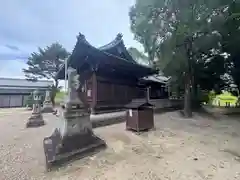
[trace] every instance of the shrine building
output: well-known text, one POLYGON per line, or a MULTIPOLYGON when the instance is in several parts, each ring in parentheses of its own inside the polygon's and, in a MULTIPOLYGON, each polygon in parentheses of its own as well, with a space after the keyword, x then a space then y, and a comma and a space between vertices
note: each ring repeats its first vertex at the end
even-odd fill
MULTIPOLYGON (((149 67, 138 64, 132 57, 127 50, 124 44, 121 34, 118 34, 114 40, 107 45, 97 48, 91 45, 86 39, 84 35, 79 34, 77 38, 77 42, 70 57, 67 62, 68 67, 76 69, 81 79, 84 79, 84 92, 86 93, 87 101, 93 113, 108 110, 120 109, 133 100, 137 98, 145 98, 147 94, 146 88, 149 82, 154 82, 150 79, 145 77, 150 77, 155 74, 157 74, 157 71, 149 67)), ((64 64, 57 74, 57 78, 63 80, 65 79, 65 66, 64 64)), ((157 87, 163 87, 164 83, 159 82, 157 87)), ((154 85, 158 83, 149 83, 154 85)), ((158 96, 153 92, 154 96, 158 96)))

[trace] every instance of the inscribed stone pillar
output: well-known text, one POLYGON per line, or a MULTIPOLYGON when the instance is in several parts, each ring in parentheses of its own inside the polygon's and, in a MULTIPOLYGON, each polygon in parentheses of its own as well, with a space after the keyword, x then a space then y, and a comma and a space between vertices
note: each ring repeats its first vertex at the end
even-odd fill
POLYGON ((41 106, 40 102, 41 100, 41 96, 39 91, 35 90, 33 93, 33 99, 34 103, 33 104, 33 108, 32 113, 26 125, 27 128, 32 127, 36 127, 43 126, 45 123, 42 116, 41 111, 41 106))
POLYGON ((65 104, 65 108, 63 110, 63 115, 60 120, 60 126, 58 126, 50 137, 44 138, 44 148, 46 159, 46 164, 48 169, 56 162, 65 160, 72 156, 85 153, 98 147, 101 147, 105 145, 104 141, 99 138, 95 136, 92 130, 92 125, 90 119, 90 114, 89 110, 83 103, 80 98, 85 93, 81 92, 81 85, 78 80, 79 80, 79 76, 75 69, 70 69, 68 73, 68 93, 65 104), (82 95, 79 95, 80 92, 82 95))
POLYGON ((51 99, 50 91, 48 89, 46 92, 45 99, 43 103, 43 107, 42 112, 45 113, 52 113, 54 111, 53 106, 51 99))

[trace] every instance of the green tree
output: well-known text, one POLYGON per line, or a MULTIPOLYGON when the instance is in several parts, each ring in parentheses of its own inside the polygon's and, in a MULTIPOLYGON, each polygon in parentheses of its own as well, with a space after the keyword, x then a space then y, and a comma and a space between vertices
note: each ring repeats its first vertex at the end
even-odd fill
MULTIPOLYGON (((141 0, 137 0, 135 5, 131 7, 129 14, 131 25, 131 30, 133 33, 136 40, 142 44, 145 52, 148 56, 148 64, 153 67, 156 56, 157 49, 162 38, 167 33, 168 29, 164 27, 163 29, 163 24, 166 22, 161 19, 165 17, 165 13, 164 10, 160 10, 156 8, 159 7, 163 5, 165 1, 147 0, 149 1, 141 0)), ((167 24, 164 25, 167 26, 167 24)))
POLYGON ((54 80, 54 85, 50 88, 52 88, 52 101, 54 105, 54 100, 56 93, 59 89, 59 81, 56 77, 56 73, 60 70, 61 65, 63 64, 65 59, 68 58, 69 54, 65 48, 61 45, 58 43, 54 43, 43 49, 39 47, 38 52, 33 52, 28 59, 27 63, 28 67, 27 69, 22 69, 25 74, 25 75, 28 80, 36 81, 43 78, 50 79, 54 80))
MULTIPOLYGON (((191 117, 191 97, 193 86, 197 85, 196 81, 202 78, 195 76, 197 72, 201 71, 209 65, 207 62, 212 60, 221 52, 219 42, 220 35, 213 29, 220 25, 219 18, 223 12, 225 7, 220 0, 209 1, 201 0, 191 1, 193 0, 162 0, 164 1, 152 0, 146 1, 142 0, 138 0, 135 5, 131 8, 130 15, 132 26, 132 30, 137 40, 144 45, 145 49, 151 49, 155 57, 159 60, 158 64, 165 74, 165 75, 170 76, 180 84, 184 84, 185 91, 184 106, 184 116, 191 117)), ((222 56, 218 56, 219 60, 222 56)), ((211 75, 210 71, 207 75, 211 75)))
POLYGON ((147 56, 143 53, 138 50, 138 49, 133 47, 129 47, 128 50, 128 51, 135 61, 141 64, 141 63, 148 64, 149 66, 149 61, 147 56))
POLYGON ((240 28, 239 30, 240 24, 240 2, 239 0, 237 1, 231 1, 229 2, 229 6, 225 13, 225 19, 224 26, 220 27, 219 30, 223 38, 222 37, 222 42, 223 52, 224 52, 229 55, 228 56, 227 61, 228 59, 228 72, 232 77, 234 82, 237 86, 239 91, 240 89, 240 45, 239 47, 240 39, 240 28))

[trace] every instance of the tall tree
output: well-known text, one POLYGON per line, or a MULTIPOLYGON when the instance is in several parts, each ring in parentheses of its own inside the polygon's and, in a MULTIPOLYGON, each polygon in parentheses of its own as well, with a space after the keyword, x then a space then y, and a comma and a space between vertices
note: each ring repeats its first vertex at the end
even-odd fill
POLYGON ((150 65, 149 63, 148 56, 147 56, 143 53, 138 50, 138 49, 133 47, 129 47, 128 50, 128 51, 135 61, 141 64, 145 64, 150 65))
POLYGON ((154 61, 156 57, 157 48, 158 48, 162 38, 167 32, 168 30, 166 22, 162 20, 161 19, 165 17, 164 9, 156 9, 159 7, 163 5, 165 1, 147 0, 149 1, 141 0, 137 0, 135 5, 131 7, 129 14, 130 18, 131 25, 131 29, 134 35, 135 39, 141 43, 143 45, 145 53, 147 53, 148 57, 148 63, 151 67, 152 66, 154 65, 154 61))
POLYGON ((138 0, 132 8, 130 12, 130 17, 132 24, 132 29, 139 42, 146 46, 154 47, 154 56, 158 58, 161 68, 165 73, 167 75, 178 81, 183 82, 185 89, 184 113, 186 117, 191 117, 191 95, 192 88, 196 83, 197 79, 195 75, 197 69, 203 69, 209 63, 205 63, 215 58, 215 56, 219 54, 219 34, 215 32, 212 25, 224 10, 224 4, 222 4, 221 0, 208 1, 202 0, 162 0, 164 1, 152 0, 146 1, 142 0, 138 0), (151 40, 150 45, 145 42, 150 39, 151 40))
POLYGON ((28 59, 27 63, 28 67, 27 69, 22 69, 25 74, 25 75, 28 80, 36 81, 43 78, 50 79, 54 80, 54 84, 52 88, 52 100, 54 104, 54 99, 57 91, 59 87, 59 81, 56 77, 56 73, 60 70, 60 68, 64 61, 69 55, 67 51, 63 46, 58 43, 54 43, 44 48, 40 48, 39 47, 38 52, 33 52, 28 59))
POLYGON ((232 77, 239 90, 240 90, 240 45, 239 47, 240 39, 240 2, 239 0, 237 1, 230 1, 227 9, 225 12, 225 17, 226 15, 224 26, 220 27, 219 31, 221 34, 223 38, 222 39, 223 52, 224 52, 229 55, 228 56, 228 72, 232 77))

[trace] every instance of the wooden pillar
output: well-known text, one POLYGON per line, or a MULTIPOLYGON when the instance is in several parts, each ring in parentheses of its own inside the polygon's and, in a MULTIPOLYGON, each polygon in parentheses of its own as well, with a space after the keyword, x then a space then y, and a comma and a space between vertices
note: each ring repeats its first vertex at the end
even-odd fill
POLYGON ((112 94, 111 98, 112 96, 111 100, 112 98, 112 103, 116 104, 114 103, 116 102, 115 93, 115 85, 113 84, 111 84, 111 96, 112 94))
POLYGON ((150 88, 152 87, 147 87, 146 96, 147 102, 151 101, 150 100, 150 88))
POLYGON ((92 90, 91 94, 92 98, 91 109, 91 113, 94 114, 95 114, 95 110, 97 105, 97 90, 98 92, 97 85, 97 79, 96 72, 93 72, 92 79, 92 88, 91 92, 92 90))
POLYGON ((124 89, 125 94, 124 99, 125 97, 124 102, 128 102, 128 87, 127 85, 124 89))

